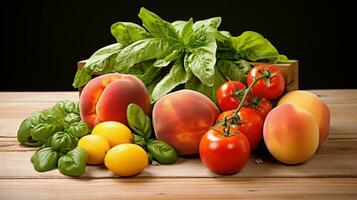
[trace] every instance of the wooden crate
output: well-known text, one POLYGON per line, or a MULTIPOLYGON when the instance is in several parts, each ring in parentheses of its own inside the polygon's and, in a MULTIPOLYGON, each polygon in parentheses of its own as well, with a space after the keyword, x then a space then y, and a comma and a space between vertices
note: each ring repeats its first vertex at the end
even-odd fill
MULTIPOLYGON (((298 60, 290 60, 286 63, 282 64, 274 64, 259 62, 250 62, 250 64, 254 66, 263 64, 267 64, 272 65, 280 69, 282 72, 285 78, 287 84, 286 91, 287 92, 298 90, 299 81, 298 80, 298 60)), ((85 64, 85 60, 84 60, 77 62, 77 68, 79 69, 83 68, 85 64)), ((93 76, 98 76, 101 74, 96 74, 93 76)))

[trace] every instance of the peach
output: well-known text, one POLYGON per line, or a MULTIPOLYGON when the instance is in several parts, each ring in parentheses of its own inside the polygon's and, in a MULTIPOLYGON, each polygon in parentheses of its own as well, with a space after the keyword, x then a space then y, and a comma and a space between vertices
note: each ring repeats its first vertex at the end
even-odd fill
POLYGON ((209 98, 202 94, 195 91, 184 89, 186 90, 180 90, 166 95, 159 99, 154 106, 153 111, 153 125, 157 139, 162 140, 173 146, 180 155, 198 154, 200 140, 205 133, 214 123, 219 114, 219 110, 213 102, 209 98))
POLYGON ((106 121, 118 121, 128 126, 126 115, 127 107, 130 103, 134 103, 141 107, 147 115, 150 113, 150 99, 149 94, 143 82, 135 76, 116 73, 112 73, 93 78, 84 88, 80 97, 80 105, 81 117, 90 127, 94 127, 98 123, 106 121))
POLYGON ((319 132, 318 125, 312 114, 304 110, 289 104, 284 104, 286 105, 279 106, 273 109, 267 116, 264 124, 263 133, 264 141, 270 153, 279 161, 286 164, 297 164, 305 161, 312 157, 318 148, 319 140, 319 132))
POLYGON ((290 92, 283 96, 278 103, 278 105, 288 104, 286 103, 292 104, 311 113, 315 118, 316 119, 319 126, 319 135, 320 133, 319 140, 319 146, 321 146, 328 138, 330 127, 330 114, 328 106, 322 101, 314 94, 310 92, 306 91, 297 90, 297 91, 290 92))

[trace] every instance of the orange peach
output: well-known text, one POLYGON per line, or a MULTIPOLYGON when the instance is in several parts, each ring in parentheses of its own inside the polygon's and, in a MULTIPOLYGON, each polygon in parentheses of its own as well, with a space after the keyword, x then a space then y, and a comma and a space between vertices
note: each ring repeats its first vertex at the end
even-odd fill
POLYGON ((179 154, 183 155, 194 154, 198 153, 199 145, 201 138, 208 129, 214 124, 217 117, 218 117, 219 111, 215 104, 210 99, 204 95, 195 91, 189 90, 180 90, 164 96, 157 101, 153 109, 153 125, 157 139, 162 140, 173 146, 179 154))
POLYGON ((264 141, 270 153, 279 161, 286 164, 297 164, 305 161, 312 157, 318 148, 319 140, 319 132, 318 125, 312 114, 304 110, 289 104, 284 104, 286 105, 279 106, 273 109, 267 116, 264 124, 263 133, 264 141))
POLYGON ((283 96, 278 103, 278 105, 281 105, 289 103, 311 113, 317 121, 317 122, 319 126, 319 135, 320 133, 319 140, 319 146, 321 146, 328 138, 330 127, 330 114, 328 106, 318 97, 314 94, 310 92, 298 90, 299 91, 296 91, 290 92, 283 96))
POLYGON ((82 118, 90 127, 94 127, 98 123, 106 121, 118 121, 128 126, 126 114, 127 107, 130 103, 134 103, 141 107, 148 115, 150 112, 150 99, 149 94, 143 82, 135 76, 116 73, 112 73, 93 78, 84 88, 80 97, 80 109, 82 118))

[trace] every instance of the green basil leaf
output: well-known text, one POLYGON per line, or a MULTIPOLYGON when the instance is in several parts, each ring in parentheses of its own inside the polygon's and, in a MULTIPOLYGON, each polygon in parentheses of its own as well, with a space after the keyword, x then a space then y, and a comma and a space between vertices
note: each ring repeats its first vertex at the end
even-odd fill
POLYGON ((241 80, 241 82, 245 83, 246 81, 247 76, 249 72, 252 68, 252 65, 251 67, 250 63, 243 59, 239 59, 241 60, 237 60, 233 62, 238 66, 239 72, 240 70, 242 77, 241 75, 241 79, 237 79, 237 80, 241 80))
POLYGON ((58 153, 51 148, 52 147, 48 147, 39 150, 32 156, 31 160, 33 163, 34 169, 39 172, 42 172, 51 170, 55 168, 58 160, 58 153))
POLYGON ((62 152, 66 153, 66 152, 71 150, 73 145, 72 144, 72 137, 68 133, 60 131, 53 135, 51 141, 51 146, 54 151, 62 152))
POLYGON ((160 18, 160 17, 144 8, 141 8, 138 16, 142 21, 143 22, 143 26, 155 37, 160 38, 164 38, 178 42, 179 42, 179 38, 173 25, 170 23, 160 18))
POLYGON ((235 54, 237 53, 233 47, 232 48, 231 36, 229 32, 223 31, 217 31, 215 35, 215 36, 217 43, 217 49, 221 51, 232 51, 233 54, 235 54))
POLYGON ((146 148, 145 145, 146 145, 145 138, 143 138, 143 137, 139 135, 133 134, 133 143, 138 145, 145 149, 146 148))
POLYGON ((174 27, 177 33, 181 38, 182 35, 182 31, 185 26, 186 25, 188 21, 178 20, 176 21, 175 21, 171 23, 174 27))
MULTIPOLYGON (((77 88, 84 86, 85 84, 91 80, 91 78, 92 74, 97 73, 107 73, 115 71, 114 68, 117 64, 116 58, 119 53, 123 48, 125 46, 119 43, 115 43, 104 47, 96 51, 86 62, 85 66, 81 69, 77 70, 77 72, 75 76, 73 85, 76 89, 77 88)), ((121 71, 116 71, 119 72, 123 72, 121 71)))
POLYGON ((182 27, 182 31, 178 34, 180 34, 180 38, 181 38, 184 44, 184 45, 188 45, 193 34, 193 20, 191 17, 187 23, 186 21, 186 24, 182 27))
POLYGON ((118 42, 126 46, 130 44, 139 40, 144 39, 150 37, 150 34, 142 27, 134 23, 128 22, 118 22, 111 25, 111 32, 118 42))
POLYGON ((159 163, 164 164, 170 164, 176 162, 177 158, 178 158, 176 150, 168 144, 162 141, 156 140, 152 140, 152 139, 147 141, 147 147, 148 151, 159 163))
POLYGON ((61 173, 65 175, 71 176, 75 176, 75 177, 83 175, 85 171, 86 164, 88 157, 88 156, 85 150, 80 147, 76 147, 76 148, 70 151, 65 155, 59 158, 58 163, 58 168, 61 173))
POLYGON ((219 59, 233 60, 237 60, 241 59, 240 57, 234 49, 234 51, 232 50, 217 50, 216 54, 216 58, 219 59))
POLYGON ((214 17, 212 18, 207 19, 198 21, 197 20, 194 24, 194 30, 196 31, 202 28, 203 27, 208 27, 212 28, 212 31, 213 29, 215 34, 216 31, 214 30, 217 30, 220 25, 220 24, 222 20, 220 17, 214 17))
POLYGON ((261 35, 258 33, 251 31, 247 31, 237 37, 233 37, 231 38, 233 47, 235 48, 241 58, 253 61, 267 60, 268 61, 274 62, 278 59, 279 54, 275 47, 266 39, 261 35))
POLYGON ((29 146, 40 146, 44 143, 42 141, 38 141, 33 139, 31 135, 31 130, 35 123, 36 124, 37 122, 39 113, 37 112, 35 113, 34 113, 29 117, 27 118, 21 123, 19 128, 17 132, 17 140, 22 144, 29 146))
POLYGON ((68 114, 72 113, 75 114, 79 115, 80 114, 79 107, 79 103, 77 100, 76 102, 68 100, 63 100, 56 103, 57 104, 53 107, 59 108, 66 112, 68 114))
POLYGON ((132 103, 128 105, 127 110, 127 118, 129 126, 130 126, 135 133, 141 136, 145 139, 149 139, 151 137, 152 131, 152 126, 150 118, 147 116, 140 106, 137 105, 133 103, 132 103))
POLYGON ((185 68, 189 68, 194 75, 204 84, 208 86, 213 86, 214 82, 214 67, 216 60, 215 54, 216 48, 216 44, 215 42, 210 44, 210 46, 206 47, 202 47, 192 50, 194 51, 190 54, 186 54, 184 58, 184 60, 185 68))
POLYGON ((216 102, 216 93, 220 85, 224 83, 224 82, 228 80, 223 76, 222 75, 217 68, 216 66, 215 69, 214 82, 213 86, 210 87, 202 83, 197 77, 193 77, 186 82, 185 87, 187 89, 189 89, 197 91, 205 95, 210 98, 213 102, 216 102))
POLYGON ((155 102, 152 97, 152 93, 157 84, 166 76, 163 74, 159 74, 150 84, 146 85, 147 88, 150 95, 151 101, 153 103, 155 102))
POLYGON ((277 63, 285 63, 289 61, 288 57, 285 55, 280 54, 277 59, 277 63))
POLYGON ((153 65, 155 68, 160 68, 168 66, 171 62, 171 61, 164 59, 160 59, 156 61, 155 62, 153 65))
POLYGON ((126 47, 120 52, 116 58, 116 63, 115 70, 122 71, 126 71, 134 65, 141 62, 152 59, 162 59, 171 52, 173 47, 167 39, 159 38, 147 38, 133 43, 126 47))
POLYGON ((248 73, 251 68, 249 63, 247 61, 243 60, 238 61, 222 60, 218 60, 216 66, 219 71, 223 76, 224 77, 229 80, 234 80, 239 81, 244 83, 246 82, 246 78, 248 73))
POLYGON ((147 68, 146 67, 146 71, 142 74, 137 77, 143 81, 145 85, 149 85, 160 73, 161 69, 154 66, 154 64, 153 64, 147 68))
POLYGON ((60 130, 61 130, 60 128, 53 124, 47 123, 40 123, 38 124, 32 128, 31 135, 34 140, 43 141, 45 141, 55 133, 60 130))
POLYGON ((64 117, 64 121, 68 124, 75 123, 75 122, 79 122, 81 119, 80 115, 75 113, 70 113, 68 114, 64 117))
POLYGON ((81 121, 77 122, 71 123, 66 131, 71 135, 75 137, 81 137, 89 133, 90 131, 90 129, 87 124, 83 121, 81 121))
POLYGON ((184 58, 184 62, 185 68, 189 68, 195 76, 199 78, 202 83, 208 86, 213 86, 214 82, 214 66, 216 62, 216 52, 217 46, 215 36, 218 27, 222 19, 218 18, 211 18, 206 20, 198 21, 193 24, 193 33, 190 38, 188 43, 189 47, 188 51, 193 53, 186 53, 184 58))
POLYGON ((80 68, 82 69, 78 69, 75 75, 75 77, 72 86, 75 88, 79 88, 83 86, 90 81, 92 77, 92 73, 90 69, 88 68, 80 68))
POLYGON ((160 67, 158 68, 164 67, 168 67, 171 62, 176 60, 180 58, 181 58, 181 56, 184 51, 184 49, 179 46, 176 46, 174 50, 168 55, 163 59, 160 59, 156 61, 155 62, 153 65, 155 67, 160 67))
POLYGON ((155 101, 159 99, 161 97, 169 92, 177 86, 184 83, 188 80, 188 77, 184 68, 181 60, 179 60, 175 62, 171 68, 169 73, 156 85, 152 93, 152 99, 155 101))

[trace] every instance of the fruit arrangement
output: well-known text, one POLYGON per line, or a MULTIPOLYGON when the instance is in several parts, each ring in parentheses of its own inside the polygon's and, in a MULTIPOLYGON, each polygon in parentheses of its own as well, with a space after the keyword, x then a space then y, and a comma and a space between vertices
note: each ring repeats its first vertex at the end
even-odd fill
POLYGON ((285 92, 286 82, 281 71, 268 63, 287 62, 287 57, 279 54, 272 44, 259 34, 254 32, 245 32, 237 37, 231 36, 227 31, 217 31, 221 18, 215 18, 194 22, 192 20, 169 23, 148 10, 141 8, 139 15, 143 22, 144 27, 128 22, 119 22, 112 25, 111 30, 118 43, 103 48, 94 53, 83 68, 78 70, 74 82, 75 87, 83 87, 79 102, 61 101, 51 108, 33 114, 21 123, 17 136, 19 142, 24 145, 39 147, 31 159, 35 170, 41 172, 51 170, 57 167, 61 173, 70 176, 80 176, 84 174, 86 165, 104 165, 115 174, 125 177, 137 175, 153 162, 161 164, 174 164, 180 155, 198 155, 204 165, 212 171, 219 174, 233 174, 238 172, 245 166, 252 152, 265 146, 270 154, 283 164, 297 164, 307 161, 328 138, 330 125, 330 116, 328 106, 315 95, 306 91, 285 92), (264 61, 268 64, 252 67, 248 61, 264 61), (96 72, 103 75, 91 78, 96 72))

